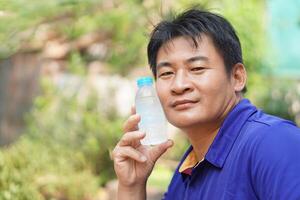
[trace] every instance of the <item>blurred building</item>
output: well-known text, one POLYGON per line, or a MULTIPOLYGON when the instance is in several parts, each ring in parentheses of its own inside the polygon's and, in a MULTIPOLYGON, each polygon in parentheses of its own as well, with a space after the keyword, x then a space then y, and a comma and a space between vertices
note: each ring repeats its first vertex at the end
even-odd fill
POLYGON ((268 24, 268 33, 270 36, 271 47, 266 50, 269 51, 270 61, 269 61, 272 65, 274 74, 280 77, 285 77, 294 78, 300 81, 300 0, 267 0, 268 24))

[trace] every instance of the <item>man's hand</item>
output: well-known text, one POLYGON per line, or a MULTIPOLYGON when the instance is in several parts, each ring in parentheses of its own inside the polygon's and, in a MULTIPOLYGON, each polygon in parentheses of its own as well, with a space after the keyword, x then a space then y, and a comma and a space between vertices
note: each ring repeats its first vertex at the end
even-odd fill
POLYGON ((134 107, 132 110, 132 114, 124 124, 123 129, 124 134, 121 139, 118 143, 113 151, 114 168, 119 182, 118 195, 118 199, 125 199, 129 197, 132 199, 146 199, 146 183, 148 178, 151 173, 155 163, 162 154, 169 148, 173 145, 173 141, 169 140, 161 144, 153 146, 147 146, 141 145, 140 140, 145 137, 145 133, 138 130, 138 123, 140 120, 140 116, 135 113, 134 107))

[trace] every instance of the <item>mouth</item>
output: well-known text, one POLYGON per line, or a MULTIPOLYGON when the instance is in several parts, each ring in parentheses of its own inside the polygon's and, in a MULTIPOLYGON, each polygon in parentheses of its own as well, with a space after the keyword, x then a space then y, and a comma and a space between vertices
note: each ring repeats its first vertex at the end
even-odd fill
POLYGON ((187 109, 193 106, 199 101, 195 100, 184 99, 182 100, 177 100, 171 103, 171 105, 174 109, 178 110, 182 110, 187 109))

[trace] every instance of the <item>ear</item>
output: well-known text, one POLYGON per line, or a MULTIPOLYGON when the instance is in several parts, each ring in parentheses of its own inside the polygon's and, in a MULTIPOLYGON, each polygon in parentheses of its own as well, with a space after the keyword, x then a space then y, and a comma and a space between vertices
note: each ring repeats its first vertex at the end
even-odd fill
POLYGON ((242 63, 239 63, 235 64, 232 70, 232 72, 231 76, 232 82, 236 93, 237 92, 241 92, 244 88, 246 85, 247 77, 247 73, 245 68, 243 64, 242 63))

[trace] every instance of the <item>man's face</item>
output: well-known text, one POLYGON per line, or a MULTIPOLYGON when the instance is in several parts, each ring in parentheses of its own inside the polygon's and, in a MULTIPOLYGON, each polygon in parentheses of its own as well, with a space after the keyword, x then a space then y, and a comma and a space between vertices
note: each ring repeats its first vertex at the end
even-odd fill
POLYGON ((184 37, 179 37, 172 40, 160 48, 157 55, 157 74, 156 89, 167 118, 171 124, 179 128, 184 129, 194 128, 203 126, 210 124, 220 123, 226 115, 230 106, 233 102, 237 102, 237 96, 235 92, 233 77, 227 74, 222 56, 217 51, 210 37, 202 35, 201 40, 198 40, 198 48, 194 46, 191 40, 184 37))

